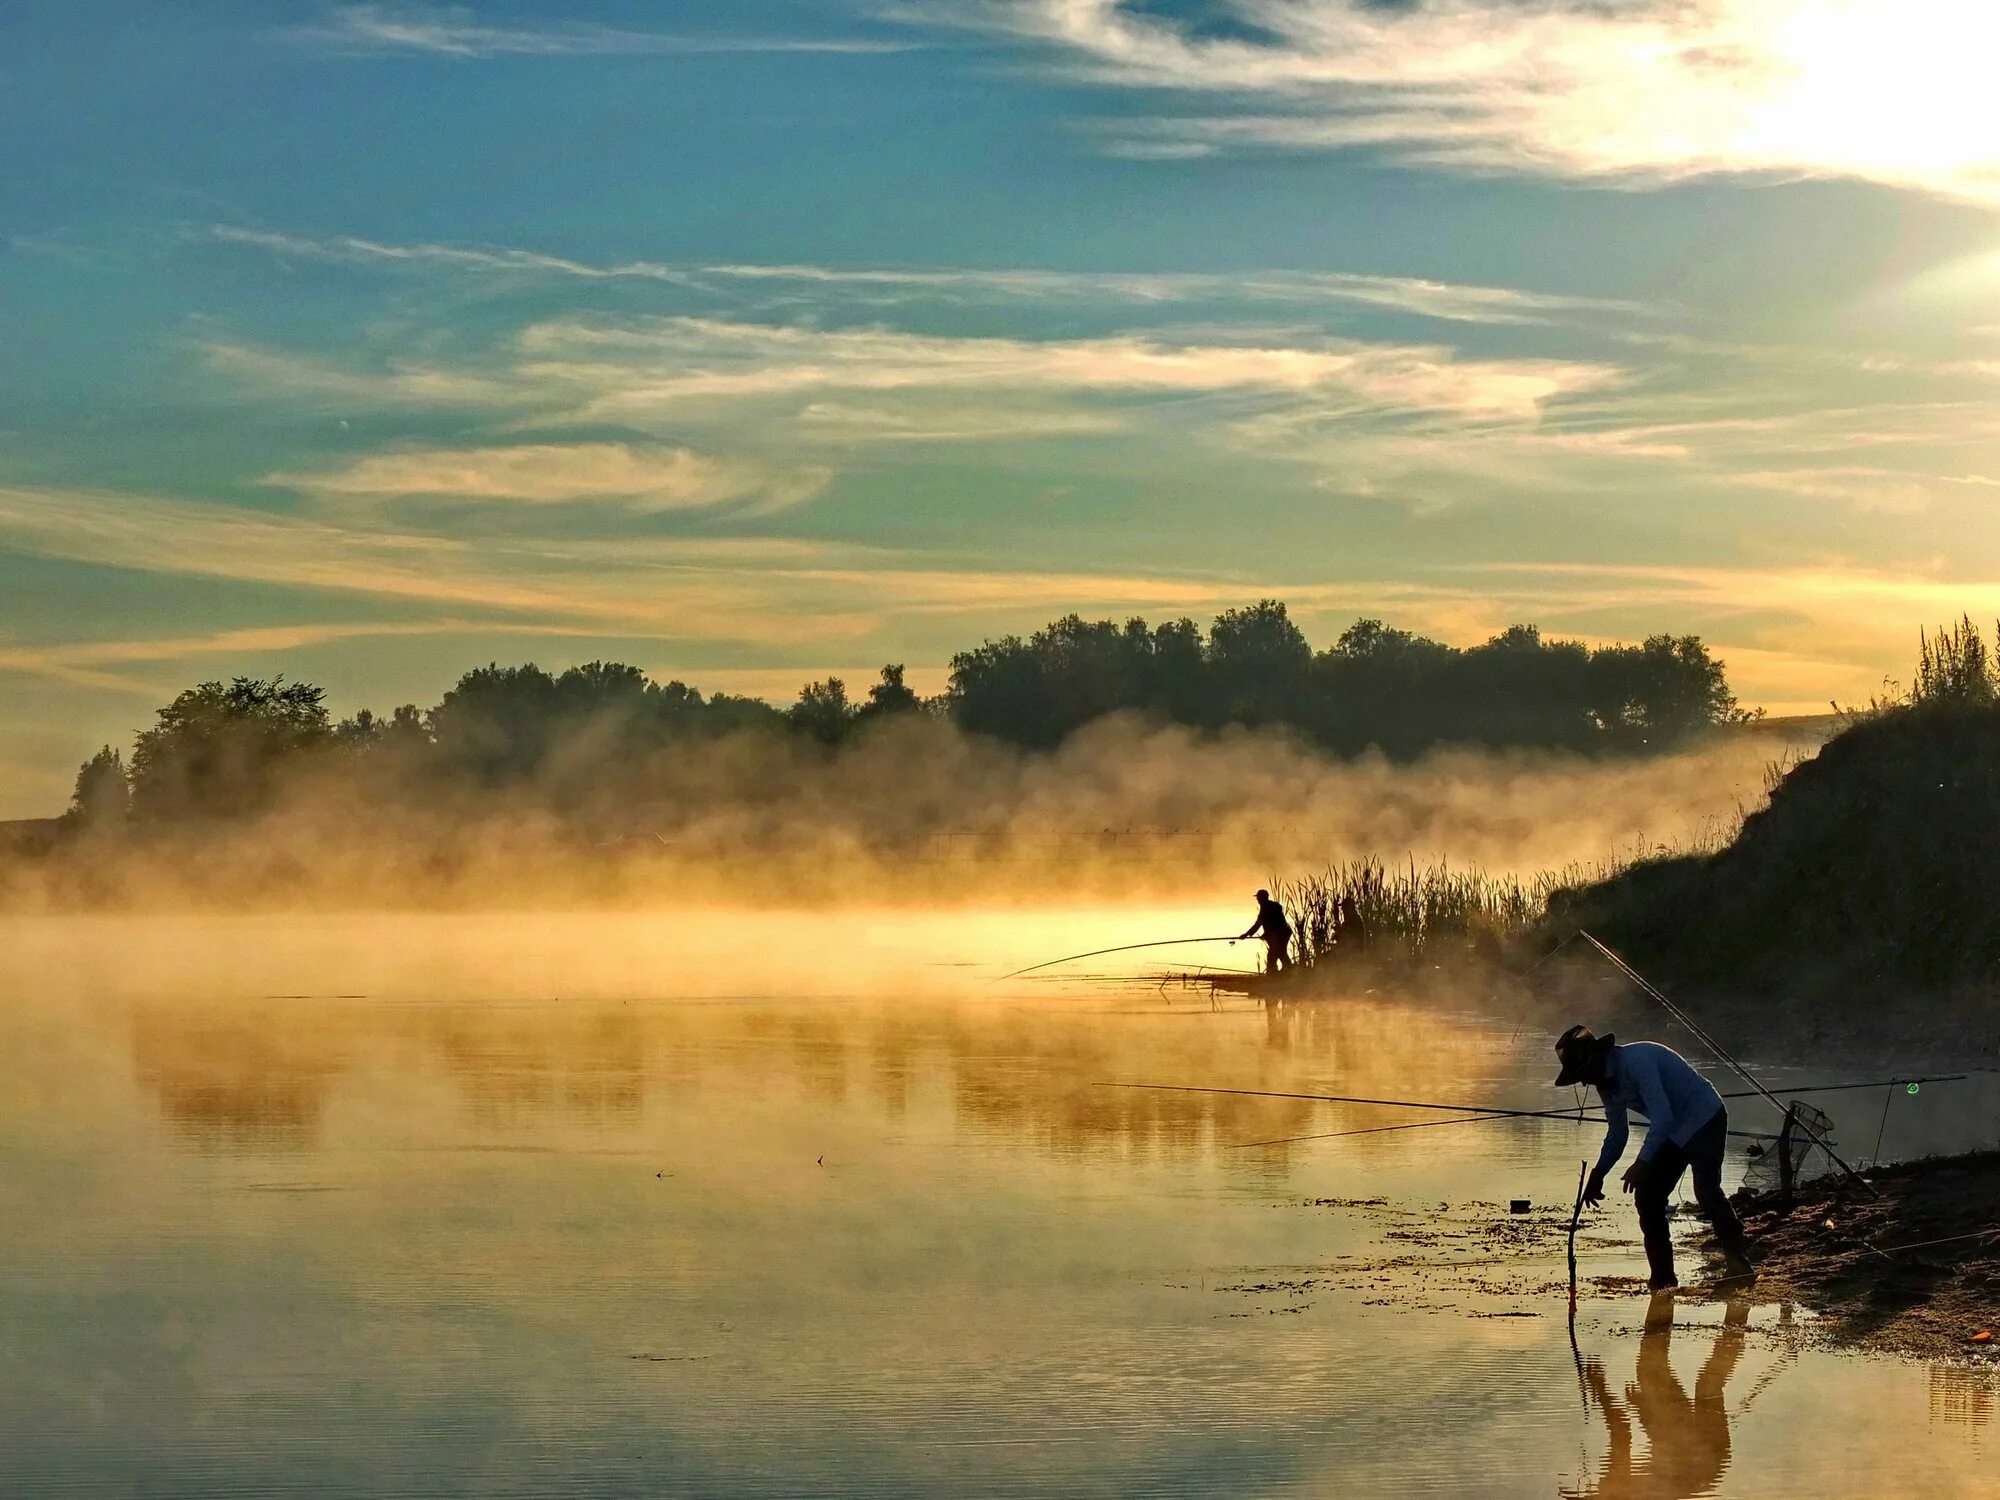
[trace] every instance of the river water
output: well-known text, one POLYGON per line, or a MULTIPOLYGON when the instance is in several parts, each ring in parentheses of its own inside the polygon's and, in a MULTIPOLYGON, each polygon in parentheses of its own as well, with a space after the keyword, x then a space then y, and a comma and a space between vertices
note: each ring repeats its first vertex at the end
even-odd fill
MULTIPOLYGON (((1585 1222, 1575 1348, 1571 1348, 1560 1228, 1592 1130, 1566 1121, 1481 1123, 1243 1149, 1240 1143, 1422 1118, 1378 1109, 1104 1086, 1121 1081, 1558 1105, 1546 1035, 1490 1007, 1369 995, 1276 1010, 1190 988, 1109 982, 1113 962, 998 984, 990 976, 1039 956, 1232 920, 1209 912, 11 920, 0 932, 0 1493, 11 1495, 523 1495, 1942 1496, 1998 1493, 2000 1371, 1828 1353, 1801 1310, 1688 1295, 1659 1305, 1617 1278, 1644 1274, 1628 1204, 1585 1222)), ((1970 1144, 1992 1112, 1990 1079, 1893 1100, 1882 1155, 1970 1144)), ((1851 1151, 1874 1150, 1882 1092, 1828 1101, 1851 1151)), ((1701 1269, 1692 1220, 1682 1277, 1701 1269)))

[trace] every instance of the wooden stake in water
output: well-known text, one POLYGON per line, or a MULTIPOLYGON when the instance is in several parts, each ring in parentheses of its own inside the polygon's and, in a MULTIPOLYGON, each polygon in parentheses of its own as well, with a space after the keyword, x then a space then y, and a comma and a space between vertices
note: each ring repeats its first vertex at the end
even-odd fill
POLYGON ((1580 1161, 1578 1184, 1567 1239, 1567 1255, 1569 1278, 1569 1317, 1573 1339, 1578 1300, 1578 1279, 1576 1253, 1576 1238, 1584 1197, 1587 1169, 1587 1162, 1580 1161))

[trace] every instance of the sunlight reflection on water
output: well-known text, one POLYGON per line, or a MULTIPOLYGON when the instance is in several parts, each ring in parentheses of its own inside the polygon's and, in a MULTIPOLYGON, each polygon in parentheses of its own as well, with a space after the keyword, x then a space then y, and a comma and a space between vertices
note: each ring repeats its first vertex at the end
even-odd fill
MULTIPOLYGON (((1564 1329, 1560 1240, 1495 1241, 1507 1198, 1564 1209, 1589 1127, 1546 1121, 1409 1131, 1243 1152, 1234 1143, 1384 1121, 1383 1112, 1281 1100, 1102 1088, 1111 1079, 1548 1104, 1546 1040, 1510 1018, 1364 998, 1284 1010, 1093 987, 985 985, 986 975, 1118 930, 1152 931, 1203 913, 1066 913, 883 919, 731 917, 8 923, 0 1107, 8 1163, 0 1238, 0 1476, 10 1494, 778 1494, 1931 1495, 1977 1493, 1996 1388, 1987 1370, 1841 1357, 1808 1347, 1788 1310, 1683 1299, 1669 1328, 1631 1293, 1586 1295, 1575 1360, 1564 1329)), ((1982 1091, 1899 1100, 1885 1155, 1954 1144, 1982 1091)), ((1585 1233, 1585 1276, 1640 1270, 1628 1208, 1618 1205, 1585 1233)), ((1873 1139, 1879 1096, 1838 1106, 1848 1136, 1873 1139)))

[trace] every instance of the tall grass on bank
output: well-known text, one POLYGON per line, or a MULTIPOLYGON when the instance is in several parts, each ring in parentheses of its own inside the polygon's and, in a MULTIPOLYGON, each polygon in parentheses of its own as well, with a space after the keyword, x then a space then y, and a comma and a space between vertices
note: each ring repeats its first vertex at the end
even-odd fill
POLYGON ((1273 882, 1272 889, 1293 920, 1296 961, 1305 966, 1364 953, 1397 960, 1423 961, 1472 953, 1497 953, 1532 934, 1546 921, 1554 894, 1606 881, 1643 862, 1684 853, 1712 853, 1728 842, 1729 833, 1720 827, 1703 831, 1683 849, 1636 846, 1625 854, 1594 862, 1578 862, 1528 877, 1490 874, 1475 867, 1454 867, 1448 861, 1390 866, 1373 857, 1335 863, 1319 873, 1273 882))
POLYGON ((1440 948, 1495 947, 1528 931, 1547 908, 1547 894, 1558 878, 1546 875, 1528 881, 1445 864, 1391 866, 1365 858, 1335 864, 1322 872, 1278 882, 1274 891, 1293 919, 1298 962, 1308 966, 1358 952, 1420 960, 1435 954, 1440 948))

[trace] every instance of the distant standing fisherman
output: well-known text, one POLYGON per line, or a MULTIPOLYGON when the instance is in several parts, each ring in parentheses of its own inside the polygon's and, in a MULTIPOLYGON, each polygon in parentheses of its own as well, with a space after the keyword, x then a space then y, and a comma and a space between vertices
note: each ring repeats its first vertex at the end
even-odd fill
POLYGON ((1282 906, 1267 890, 1260 889, 1254 894, 1258 904, 1258 918, 1241 937, 1247 939, 1260 934, 1267 946, 1267 972, 1274 974, 1291 970, 1293 966, 1289 952, 1293 931, 1282 906))
POLYGON ((1720 1184, 1728 1128, 1726 1108, 1719 1094, 1683 1057, 1665 1045, 1647 1041, 1618 1045, 1612 1033, 1599 1039, 1581 1024, 1565 1031, 1554 1047, 1562 1065, 1555 1085, 1594 1084, 1607 1114, 1607 1131, 1602 1150, 1585 1188, 1584 1202, 1602 1203, 1605 1176, 1623 1155, 1628 1139, 1628 1110, 1637 1109, 1649 1123, 1637 1160, 1623 1173, 1622 1184, 1634 1196, 1650 1268, 1650 1285, 1656 1291, 1678 1286, 1668 1219, 1668 1200, 1683 1174, 1691 1169, 1696 1200, 1716 1231, 1732 1280, 1753 1277, 1744 1229, 1720 1184))

